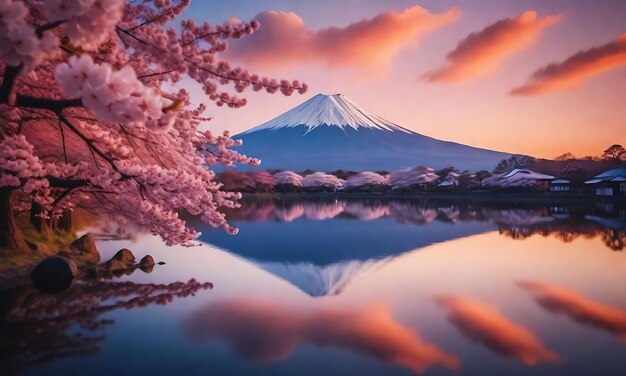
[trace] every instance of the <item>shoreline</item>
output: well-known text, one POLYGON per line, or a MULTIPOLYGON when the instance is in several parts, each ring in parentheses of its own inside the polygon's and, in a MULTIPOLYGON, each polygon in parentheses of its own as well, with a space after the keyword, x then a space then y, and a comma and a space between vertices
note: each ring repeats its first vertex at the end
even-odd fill
POLYGON ((563 193, 541 192, 522 192, 518 193, 508 192, 478 192, 473 192, 280 192, 264 193, 252 192, 242 193, 242 199, 318 199, 322 198, 335 199, 380 199, 384 200, 427 199, 462 200, 467 200, 477 202, 548 203, 579 204, 593 204, 597 203, 620 204, 626 204, 626 196, 599 196, 588 193, 563 193))

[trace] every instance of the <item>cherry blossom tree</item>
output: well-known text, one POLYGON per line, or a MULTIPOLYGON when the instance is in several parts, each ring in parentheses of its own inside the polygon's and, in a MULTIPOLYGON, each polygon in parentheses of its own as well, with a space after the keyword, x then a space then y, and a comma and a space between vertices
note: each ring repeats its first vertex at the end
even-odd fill
POLYGON ((276 184, 275 178, 267 171, 253 171, 245 174, 246 178, 244 182, 248 188, 252 191, 257 192, 272 192, 276 184))
POLYGON ((379 174, 374 172, 367 171, 348 177, 343 184, 343 187, 348 190, 365 189, 370 190, 374 190, 378 188, 384 187, 388 185, 388 177, 379 174))
POLYGON ((223 185, 221 189, 228 191, 255 192, 272 192, 276 184, 274 177, 268 171, 254 171, 243 173, 231 170, 226 170, 217 177, 218 181, 223 185))
POLYGON ((0 217, 0 248, 25 248, 13 218, 15 209, 36 211, 35 215, 49 223, 82 202, 91 201, 120 221, 134 221, 162 237, 167 244, 189 244, 198 235, 178 214, 182 212, 198 216, 207 224, 236 233, 236 229, 229 226, 221 209, 237 206, 238 193, 222 191, 210 167, 219 164, 230 165, 238 163, 255 165, 260 162, 229 149, 239 144, 228 133, 216 134, 201 128, 207 120, 205 103, 193 103, 189 93, 182 86, 199 85, 206 95, 204 99, 217 105, 237 108, 246 104, 246 100, 222 88, 229 87, 237 94, 250 87, 253 91, 281 92, 286 95, 306 92, 306 83, 262 77, 220 59, 229 39, 242 38, 259 28, 259 22, 213 25, 186 20, 174 23, 188 5, 188 0, 146 0, 141 2, 118 0, 0 0, 0 217))
POLYGON ((274 178, 276 183, 276 187, 280 190, 291 190, 303 187, 303 177, 295 172, 289 171, 282 171, 274 174, 274 178))
POLYGON ((403 190, 416 188, 434 184, 439 178, 439 177, 432 168, 417 166, 412 168, 401 169, 393 172, 389 175, 389 184, 393 190, 403 190))
POLYGON ((303 179, 303 186, 310 189, 336 189, 342 186, 343 180, 333 175, 322 172, 317 172, 307 175, 303 179))

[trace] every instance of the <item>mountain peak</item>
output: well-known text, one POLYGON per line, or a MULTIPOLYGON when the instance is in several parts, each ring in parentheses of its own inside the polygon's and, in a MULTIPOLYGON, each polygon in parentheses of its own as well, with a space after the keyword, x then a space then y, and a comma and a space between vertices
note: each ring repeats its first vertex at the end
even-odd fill
POLYGON ((406 133, 414 133, 410 131, 357 106, 344 95, 339 93, 337 94, 327 95, 319 93, 301 104, 271 120, 249 130, 243 133, 250 133, 261 130, 274 130, 287 127, 295 127, 302 126, 307 128, 305 134, 320 126, 335 126, 342 129, 349 128, 356 130, 363 128, 375 129, 389 131, 398 131, 406 133))

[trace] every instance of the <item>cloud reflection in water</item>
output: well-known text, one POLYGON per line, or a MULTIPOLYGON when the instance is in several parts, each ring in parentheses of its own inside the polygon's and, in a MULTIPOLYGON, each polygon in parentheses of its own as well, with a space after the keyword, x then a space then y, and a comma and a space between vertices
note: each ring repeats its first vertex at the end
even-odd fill
POLYGON ((574 291, 567 289, 543 283, 530 281, 519 281, 518 285, 534 294, 536 300, 541 306, 550 311, 556 313, 562 313, 574 320, 580 323, 590 326, 608 331, 618 336, 626 342, 626 311, 619 308, 607 305, 588 298, 574 291))
POLYGON ((419 373, 434 365, 441 365, 450 369, 458 369, 460 363, 457 357, 443 351, 433 344, 424 341, 414 332, 401 325, 392 318, 389 308, 385 306, 372 306, 359 309, 334 308, 328 307, 309 309, 282 307, 266 300, 241 298, 213 303, 195 312, 185 321, 184 326, 189 338, 196 341, 201 341, 214 338, 220 338, 228 341, 238 354, 251 361, 266 362, 274 362, 286 359, 299 345, 312 345, 322 347, 333 347, 347 349, 376 359, 386 363, 398 365, 419 373))
POLYGON ((465 297, 450 295, 442 295, 435 298, 436 302, 447 311, 448 320, 460 330, 467 337, 482 344, 491 350, 502 355, 515 358, 527 365, 535 365, 541 361, 554 362, 561 360, 559 354, 546 348, 532 331, 510 320, 501 314, 498 309, 481 301, 465 297))

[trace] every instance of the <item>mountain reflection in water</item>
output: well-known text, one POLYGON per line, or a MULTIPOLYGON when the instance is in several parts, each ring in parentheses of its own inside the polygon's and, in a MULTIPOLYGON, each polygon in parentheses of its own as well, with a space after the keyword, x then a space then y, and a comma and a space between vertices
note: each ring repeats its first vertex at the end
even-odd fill
POLYGON ((250 260, 259 267, 291 283, 312 296, 335 295, 340 293, 356 279, 368 274, 401 254, 433 244, 496 230, 502 235, 517 240, 522 240, 533 236, 552 237, 568 243, 580 237, 600 240, 609 250, 622 251, 626 246, 626 220, 623 209, 611 207, 610 211, 603 207, 572 207, 541 204, 520 204, 501 202, 474 202, 466 200, 439 200, 319 199, 250 199, 244 200, 242 207, 228 212, 229 220, 242 229, 237 237, 231 237, 219 231, 207 231, 200 239, 250 260))

